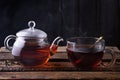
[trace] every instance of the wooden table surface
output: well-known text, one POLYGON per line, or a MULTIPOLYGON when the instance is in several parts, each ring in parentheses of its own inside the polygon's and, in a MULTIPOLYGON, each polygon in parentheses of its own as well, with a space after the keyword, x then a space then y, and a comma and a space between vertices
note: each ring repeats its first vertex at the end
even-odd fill
MULTIPOLYGON (((56 54, 52 56, 51 57, 48 63, 39 67, 33 68, 35 67, 30 68, 26 67, 24 67, 19 63, 20 62, 15 60, 10 51, 7 50, 3 47, 1 47, 0 50, 0 79, 108 79, 115 79, 120 80, 120 64, 118 63, 120 60, 120 50, 116 47, 107 47, 105 48, 110 48, 114 50, 116 55, 117 55, 117 59, 115 64, 112 67, 108 68, 104 68, 98 67, 97 69, 93 70, 81 70, 76 68, 69 62, 65 48, 66 47, 59 47, 57 54, 56 54)), ((108 55, 105 55, 104 60, 102 61, 107 62, 109 58, 109 56, 108 55)))

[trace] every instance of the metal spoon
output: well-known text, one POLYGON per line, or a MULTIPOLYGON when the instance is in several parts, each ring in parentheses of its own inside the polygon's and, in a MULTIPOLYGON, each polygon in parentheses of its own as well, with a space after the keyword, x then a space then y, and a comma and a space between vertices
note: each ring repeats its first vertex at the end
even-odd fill
POLYGON ((102 36, 98 38, 94 44, 89 47, 92 48, 99 42, 104 38, 102 36))

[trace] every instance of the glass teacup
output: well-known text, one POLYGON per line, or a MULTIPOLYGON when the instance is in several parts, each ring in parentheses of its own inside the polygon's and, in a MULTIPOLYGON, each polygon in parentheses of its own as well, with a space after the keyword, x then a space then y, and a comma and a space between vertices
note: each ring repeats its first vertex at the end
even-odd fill
POLYGON ((106 65, 102 65, 103 68, 104 67, 108 67, 112 66, 115 62, 116 61, 116 57, 114 53, 111 49, 107 49, 106 51, 105 46, 105 41, 106 40, 102 39, 96 44, 95 43, 98 39, 99 38, 91 37, 72 37, 68 39, 67 40, 67 54, 70 61, 75 67, 82 69, 90 69, 97 68, 98 65, 101 65, 101 64, 104 54, 109 53, 112 57, 110 62, 108 62, 110 63, 106 65))

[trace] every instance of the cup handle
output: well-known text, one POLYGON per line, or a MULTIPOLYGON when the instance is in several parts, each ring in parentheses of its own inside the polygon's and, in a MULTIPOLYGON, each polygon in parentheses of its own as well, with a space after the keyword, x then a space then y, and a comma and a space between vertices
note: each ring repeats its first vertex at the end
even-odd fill
MULTIPOLYGON (((120 53, 116 53, 117 57, 117 59, 120 59, 120 53)), ((115 62, 117 63, 115 64, 120 65, 120 61, 119 60, 115 62)))
POLYGON ((110 54, 112 58, 110 62, 108 64, 104 64, 104 62, 101 62, 100 66, 105 67, 103 68, 108 67, 114 66, 112 65, 115 64, 116 60, 116 54, 115 53, 112 49, 106 48, 105 47, 104 54, 110 54))
POLYGON ((14 35, 10 35, 6 37, 4 41, 4 45, 7 49, 11 51, 12 49, 13 48, 9 46, 9 41, 12 39, 16 39, 16 36, 14 35))

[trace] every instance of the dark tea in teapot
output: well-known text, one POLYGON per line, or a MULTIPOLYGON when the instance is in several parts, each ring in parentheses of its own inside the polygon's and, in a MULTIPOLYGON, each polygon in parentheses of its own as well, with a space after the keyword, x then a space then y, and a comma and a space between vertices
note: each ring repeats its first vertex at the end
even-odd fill
MULTIPOLYGON (((39 65, 47 63, 50 57, 50 45, 48 45, 43 47, 37 46, 25 46, 22 48, 21 49, 20 53, 18 53, 20 48, 15 46, 14 47, 13 53, 16 54, 20 54, 19 59, 24 66, 37 66, 35 65, 39 66, 39 65)), ((54 49, 52 49, 54 53, 55 51, 55 54, 57 50, 57 46, 55 45, 54 44, 52 48, 54 49)))

